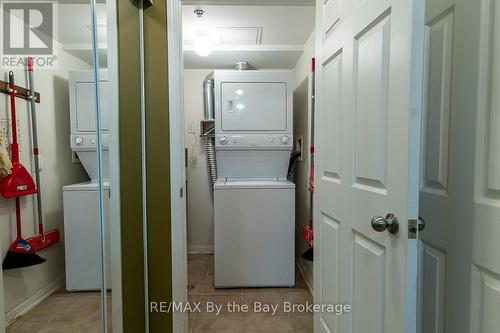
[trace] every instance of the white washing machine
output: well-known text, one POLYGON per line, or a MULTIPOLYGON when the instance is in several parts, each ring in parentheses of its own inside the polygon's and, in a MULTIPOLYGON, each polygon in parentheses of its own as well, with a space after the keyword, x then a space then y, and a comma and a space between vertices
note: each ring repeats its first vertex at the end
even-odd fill
POLYGON ((234 179, 219 180, 214 185, 214 210, 215 218, 214 222, 215 234, 215 287, 269 287, 294 286, 294 271, 295 193, 295 185, 287 180, 269 179, 248 180, 234 179))
MULTIPOLYGON (((98 191, 98 185, 95 181, 63 186, 64 231, 66 279, 66 289, 69 291, 80 291, 99 290, 101 287, 100 235, 98 191)), ((104 210, 106 229, 106 238, 107 288, 111 290, 111 275, 109 221, 108 215, 109 211, 109 181, 104 181, 104 210)))

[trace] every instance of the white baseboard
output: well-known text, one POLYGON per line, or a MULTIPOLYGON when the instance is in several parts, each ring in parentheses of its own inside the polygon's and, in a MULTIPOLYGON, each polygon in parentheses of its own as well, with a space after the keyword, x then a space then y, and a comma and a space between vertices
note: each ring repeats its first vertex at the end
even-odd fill
POLYGON ((192 245, 188 245, 188 254, 213 254, 214 252, 214 247, 210 245, 204 246, 192 245))
POLYGON ((304 267, 302 262, 300 258, 297 258, 296 261, 297 267, 298 267, 300 272, 304 278, 306 284, 312 296, 313 294, 314 296, 313 289, 313 279, 304 267))
POLYGON ((63 274, 45 287, 9 311, 5 315, 5 322, 6 326, 10 325, 14 322, 20 317, 28 312, 51 295, 60 288, 64 286, 65 275, 63 274))

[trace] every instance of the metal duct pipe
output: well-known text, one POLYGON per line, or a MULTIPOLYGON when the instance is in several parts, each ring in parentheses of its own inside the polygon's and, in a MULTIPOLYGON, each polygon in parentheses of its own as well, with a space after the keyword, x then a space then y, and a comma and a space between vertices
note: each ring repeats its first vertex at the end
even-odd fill
POLYGON ((249 63, 246 61, 238 61, 240 62, 236 62, 234 68, 239 71, 244 71, 249 69, 249 63))
POLYGON ((205 120, 214 119, 215 119, 215 114, 214 91, 214 73, 212 72, 208 74, 203 83, 204 103, 204 112, 205 120))
MULTIPOLYGON (((203 83, 204 106, 204 110, 205 120, 215 120, 215 104, 214 97, 215 99, 214 82, 214 74, 212 71, 205 79, 203 83)), ((215 140, 215 126, 213 126, 211 130, 212 133, 202 133, 207 136, 205 136, 205 146, 207 158, 207 162, 210 181, 213 189, 213 187, 217 179, 217 167, 216 163, 215 140)))

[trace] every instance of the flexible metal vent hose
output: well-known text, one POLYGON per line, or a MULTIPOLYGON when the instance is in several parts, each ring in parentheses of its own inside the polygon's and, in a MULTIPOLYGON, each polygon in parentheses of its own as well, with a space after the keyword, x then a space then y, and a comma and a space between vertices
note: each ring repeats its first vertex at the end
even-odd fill
MULTIPOLYGON (((209 176, 212 187, 212 189, 217 179, 217 167, 216 160, 215 143, 215 139, 213 135, 216 130, 213 126, 208 133, 202 133, 210 136, 205 136, 205 143, 209 176), (208 134, 212 134, 211 136, 208 134)), ((205 119, 215 119, 214 90, 214 74, 212 71, 205 79, 203 83, 204 103, 205 119)))
POLYGON ((207 137, 206 140, 206 151, 208 166, 209 175, 212 186, 213 187, 216 181, 217 177, 216 152, 215 154, 215 138, 213 137, 207 137))

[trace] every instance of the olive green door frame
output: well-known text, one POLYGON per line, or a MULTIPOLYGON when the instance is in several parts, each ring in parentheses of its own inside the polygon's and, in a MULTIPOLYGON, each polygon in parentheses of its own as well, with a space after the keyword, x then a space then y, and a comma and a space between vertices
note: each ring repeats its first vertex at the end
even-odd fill
POLYGON ((118 92, 119 172, 119 202, 121 238, 121 285, 122 325, 124 333, 151 332, 172 332, 172 313, 148 312, 148 301, 168 302, 172 300, 171 210, 169 103, 168 93, 167 0, 155 0, 153 6, 147 1, 143 4, 139 1, 117 0, 118 92))

